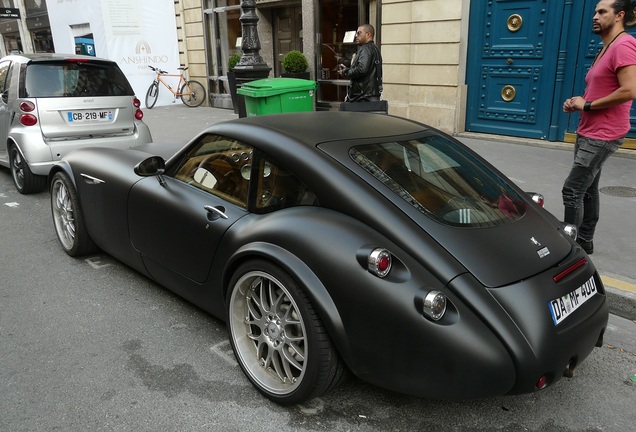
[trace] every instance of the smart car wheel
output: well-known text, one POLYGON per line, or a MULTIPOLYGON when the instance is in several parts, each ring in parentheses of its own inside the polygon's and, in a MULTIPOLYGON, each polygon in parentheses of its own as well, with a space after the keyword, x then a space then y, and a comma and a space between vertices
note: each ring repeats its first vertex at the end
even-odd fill
POLYGON ((15 187, 22 194, 27 194, 41 192, 46 187, 46 177, 33 174, 28 165, 15 145, 12 145, 9 150, 10 154, 10 167, 15 187))
POLYGON ((271 400, 280 404, 296 404, 320 395, 336 385, 343 377, 344 367, 332 344, 324 326, 306 295, 289 275, 277 266, 265 261, 255 260, 243 264, 235 273, 230 283, 230 294, 228 304, 228 325, 232 347, 242 369, 258 390, 271 400))
POLYGON ((66 253, 71 256, 78 256, 92 252, 97 249, 86 230, 82 213, 79 203, 78 197, 73 185, 68 176, 62 172, 58 172, 53 177, 51 185, 51 208, 56 232, 58 239, 66 253))

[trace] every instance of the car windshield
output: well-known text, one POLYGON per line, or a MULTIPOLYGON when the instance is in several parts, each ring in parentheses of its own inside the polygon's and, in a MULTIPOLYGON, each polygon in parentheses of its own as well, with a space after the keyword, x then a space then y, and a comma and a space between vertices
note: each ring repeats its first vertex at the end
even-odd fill
POLYGON ((525 214, 526 205, 514 189, 476 158, 456 144, 438 135, 432 135, 421 139, 398 142, 388 142, 354 147, 351 151, 351 156, 355 162, 422 213, 440 222, 455 226, 487 227, 512 222, 525 214))
POLYGON ((62 61, 60 62, 53 62, 33 63, 29 64, 26 70, 25 85, 25 97, 67 97, 90 96, 133 96, 133 91, 125 76, 115 64, 104 62, 74 62, 62 61))

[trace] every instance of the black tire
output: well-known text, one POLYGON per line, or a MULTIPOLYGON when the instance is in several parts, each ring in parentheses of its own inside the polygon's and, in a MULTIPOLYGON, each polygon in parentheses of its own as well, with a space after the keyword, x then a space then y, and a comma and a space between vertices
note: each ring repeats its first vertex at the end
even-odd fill
POLYGON ((238 363, 253 385, 270 400, 282 405, 297 404, 319 396, 339 384, 345 375, 345 368, 328 335, 324 325, 305 294, 291 276, 274 264, 263 260, 252 260, 241 265, 231 279, 228 301, 228 326, 231 344, 238 363))
POLYGON ((182 94, 181 98, 184 104, 189 107, 197 107, 201 105, 205 99, 206 95, 206 91, 203 85, 199 81, 190 80, 181 88, 180 93, 182 94))
POLYGON ((47 180, 46 176, 35 175, 31 171, 27 163, 18 149, 15 145, 11 145, 9 149, 10 168, 14 184, 19 193, 24 194, 38 193, 45 189, 47 180))
POLYGON ((98 248, 90 237, 86 229, 85 222, 77 193, 73 184, 68 176, 62 172, 57 172, 52 178, 50 190, 51 196, 51 209, 56 233, 61 246, 68 255, 75 257, 95 252, 98 248))
POLYGON ((148 109, 152 109, 156 103, 158 98, 159 88, 158 84, 155 80, 149 87, 146 94, 145 102, 146 106, 148 109))

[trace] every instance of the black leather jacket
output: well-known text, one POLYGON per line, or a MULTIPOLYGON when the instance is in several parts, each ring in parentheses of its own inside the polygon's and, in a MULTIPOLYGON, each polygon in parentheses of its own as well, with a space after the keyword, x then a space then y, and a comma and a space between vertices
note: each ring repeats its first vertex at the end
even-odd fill
POLYGON ((379 48, 378 49, 372 40, 360 46, 350 67, 343 70, 342 76, 350 79, 346 102, 351 102, 379 100, 382 89, 382 60, 379 48))

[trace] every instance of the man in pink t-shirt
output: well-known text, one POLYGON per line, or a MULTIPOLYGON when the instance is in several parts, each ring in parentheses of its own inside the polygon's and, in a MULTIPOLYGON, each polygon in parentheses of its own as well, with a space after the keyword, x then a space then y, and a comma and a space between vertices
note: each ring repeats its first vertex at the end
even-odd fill
POLYGON ((620 147, 630 127, 630 112, 632 101, 636 96, 636 39, 625 32, 625 28, 635 24, 636 4, 629 0, 602 0, 597 4, 593 21, 593 31, 601 37, 603 45, 586 76, 586 88, 583 96, 574 96, 564 102, 563 108, 566 113, 580 111, 581 119, 577 129, 577 138, 575 146, 574 163, 562 189, 563 202, 565 209, 564 222, 577 225, 579 235, 577 241, 588 254, 593 253, 593 238, 600 211, 600 201, 598 187, 602 167, 607 158, 620 147))

